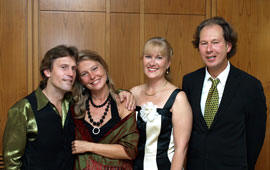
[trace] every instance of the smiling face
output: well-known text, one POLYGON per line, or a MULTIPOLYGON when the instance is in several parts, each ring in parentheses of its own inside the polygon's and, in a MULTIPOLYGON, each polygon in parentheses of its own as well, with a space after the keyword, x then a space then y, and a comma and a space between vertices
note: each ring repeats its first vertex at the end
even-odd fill
POLYGON ((69 56, 65 56, 67 57, 61 57, 54 60, 52 66, 51 70, 49 69, 44 70, 44 73, 47 78, 48 76, 47 87, 52 87, 57 89, 63 92, 66 92, 71 90, 73 86, 74 80, 75 82, 76 72, 76 64, 75 59, 69 56))
POLYGON ((231 49, 231 44, 226 42, 223 36, 223 30, 221 26, 217 25, 208 25, 203 28, 200 33, 199 52, 203 61, 207 67, 208 70, 211 75, 215 77, 225 69, 228 63, 227 54, 231 49))
POLYGON ((107 79, 107 75, 105 70, 101 64, 99 62, 91 60, 83 60, 79 62, 78 67, 79 76, 82 84, 86 87, 91 91, 96 91, 104 88, 106 84, 107 79))
POLYGON ((161 46, 157 46, 149 45, 146 49, 144 53, 143 60, 144 72, 146 76, 150 79, 157 79, 164 78, 165 76, 166 69, 169 68, 170 64, 169 60, 168 62, 168 57, 164 55, 163 49, 161 46))

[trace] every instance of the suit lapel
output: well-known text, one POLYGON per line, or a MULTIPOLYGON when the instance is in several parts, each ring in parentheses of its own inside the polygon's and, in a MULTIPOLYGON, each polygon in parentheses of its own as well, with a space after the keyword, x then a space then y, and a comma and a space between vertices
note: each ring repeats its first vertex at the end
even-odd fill
POLYGON ((195 92, 193 102, 194 100, 194 113, 198 113, 198 115, 196 115, 197 122, 199 123, 202 128, 207 129, 209 129, 208 128, 204 119, 201 109, 201 97, 202 91, 205 75, 205 68, 202 68, 199 72, 198 77, 195 79, 193 79, 198 81, 196 82, 194 82, 194 90, 195 92))
POLYGON ((222 116, 223 113, 224 115, 227 108, 228 108, 231 102, 233 97, 235 94, 235 89, 239 88, 238 87, 239 81, 237 70, 232 64, 230 70, 230 71, 227 79, 223 94, 221 102, 215 117, 211 126, 212 129, 218 121, 222 116))

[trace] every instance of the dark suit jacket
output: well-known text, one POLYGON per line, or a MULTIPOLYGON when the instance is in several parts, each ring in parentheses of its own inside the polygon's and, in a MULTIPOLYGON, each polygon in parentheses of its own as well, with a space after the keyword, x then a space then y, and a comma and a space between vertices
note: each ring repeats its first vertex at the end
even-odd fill
POLYGON ((187 157, 187 170, 253 170, 264 140, 266 124, 266 102, 262 86, 259 80, 231 65, 229 73, 220 105, 212 124, 209 130, 202 114, 200 105, 202 88, 205 76, 205 67, 184 76, 183 81, 183 89, 187 95, 193 111, 193 129, 191 135, 187 157))

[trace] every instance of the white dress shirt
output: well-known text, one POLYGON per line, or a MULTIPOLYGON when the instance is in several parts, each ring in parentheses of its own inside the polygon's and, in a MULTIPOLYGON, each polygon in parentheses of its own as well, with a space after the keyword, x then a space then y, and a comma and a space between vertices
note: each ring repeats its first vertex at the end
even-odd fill
MULTIPOLYGON (((212 83, 209 79, 211 76, 208 71, 206 67, 205 69, 206 69, 204 82, 203 85, 201 97, 201 110, 204 117, 205 108, 205 104, 207 99, 208 93, 212 85, 212 83)), ((220 81, 217 86, 217 88, 219 96, 219 104, 220 104, 223 94, 225 86, 229 73, 230 69, 230 64, 228 60, 228 64, 224 71, 221 72, 217 77, 220 81)))

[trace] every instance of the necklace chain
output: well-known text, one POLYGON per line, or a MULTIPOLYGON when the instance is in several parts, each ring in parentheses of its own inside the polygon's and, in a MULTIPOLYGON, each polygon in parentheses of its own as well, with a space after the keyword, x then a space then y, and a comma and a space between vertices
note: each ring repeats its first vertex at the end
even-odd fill
POLYGON ((147 93, 145 88, 144 93, 146 96, 155 96, 157 93, 158 92, 166 87, 168 81, 166 81, 162 87, 160 89, 156 90, 157 91, 152 94, 147 93))
POLYGON ((99 108, 104 106, 107 102, 107 105, 103 114, 103 115, 99 121, 94 121, 90 113, 90 109, 89 102, 89 100, 94 107, 96 107, 93 104, 91 96, 89 96, 89 97, 86 101, 86 107, 87 113, 90 123, 91 123, 95 126, 98 126, 93 128, 92 133, 95 135, 99 134, 100 130, 99 126, 103 123, 109 109, 111 102, 111 95, 109 95, 106 100, 105 103, 101 104, 104 105, 99 107, 99 108))

